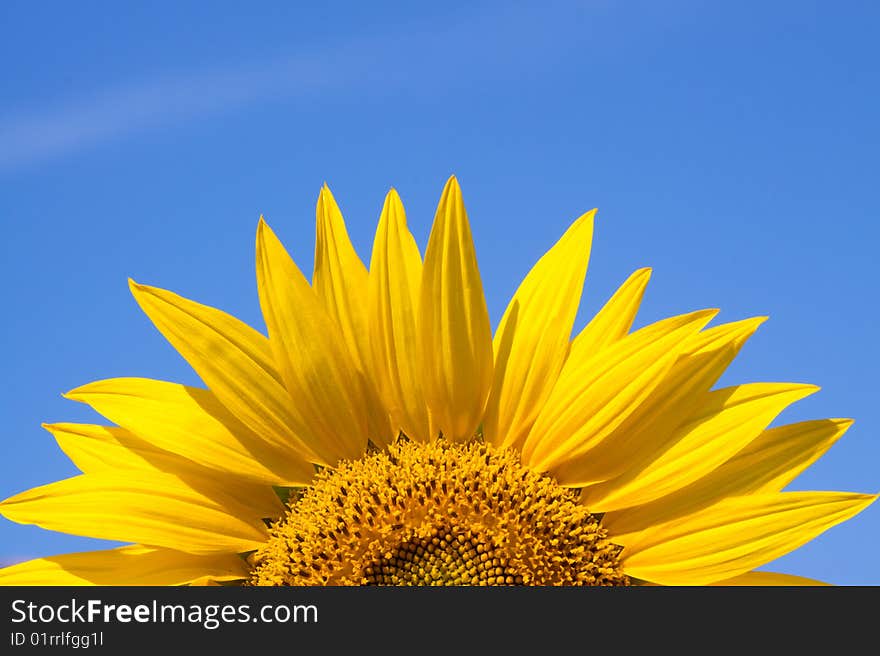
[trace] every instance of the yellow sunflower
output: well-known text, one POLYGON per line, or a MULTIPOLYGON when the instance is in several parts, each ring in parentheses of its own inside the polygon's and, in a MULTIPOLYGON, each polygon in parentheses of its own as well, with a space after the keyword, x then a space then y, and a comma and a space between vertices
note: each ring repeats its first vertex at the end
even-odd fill
POLYGON ((340 211, 326 185, 319 194, 314 275, 310 285, 262 218, 256 238, 257 282, 268 338, 228 314, 160 289, 131 282, 131 291, 148 317, 202 378, 205 389, 140 378, 117 378, 90 383, 65 395, 91 406, 114 425, 60 423, 46 426, 82 474, 17 494, 0 504, 0 514, 13 521, 63 532, 130 543, 120 548, 37 559, 0 570, 1 584, 160 584, 239 583, 247 585, 354 584, 429 585, 814 584, 800 577, 753 571, 866 508, 877 496, 842 492, 782 492, 783 488, 830 447, 852 423, 846 419, 826 419, 767 428, 786 406, 818 390, 813 385, 755 382, 713 390, 714 384, 764 317, 707 327, 717 310, 699 310, 630 331, 651 270, 635 271, 573 340, 572 331, 588 263, 595 210, 580 217, 524 278, 492 335, 470 229, 458 183, 453 176, 444 187, 423 261, 394 189, 385 197, 368 270, 351 245, 340 211))

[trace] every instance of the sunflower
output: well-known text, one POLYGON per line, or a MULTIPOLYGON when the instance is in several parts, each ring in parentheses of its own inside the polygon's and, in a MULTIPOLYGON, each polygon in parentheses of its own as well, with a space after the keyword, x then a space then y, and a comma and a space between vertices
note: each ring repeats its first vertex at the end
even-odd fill
POLYGON ((509 304, 493 336, 459 183, 452 177, 444 188, 423 260, 393 188, 384 201, 368 269, 355 253, 339 209, 326 184, 319 193, 314 275, 310 284, 261 217, 256 238, 257 284, 269 338, 222 311, 160 289, 130 282, 137 303, 203 380, 204 389, 137 377, 101 380, 70 391, 65 397, 88 404, 113 425, 60 423, 45 426, 82 474, 17 494, 0 504, 0 513, 15 522, 128 544, 119 548, 36 559, 0 570, 3 584, 484 585, 731 585, 816 584, 800 577, 755 570, 868 507, 875 494, 781 491, 848 430, 850 419, 824 419, 767 428, 786 406, 817 391, 815 386, 790 383, 751 383, 712 389, 764 316, 708 327, 717 310, 699 310, 631 330, 651 270, 635 271, 577 336, 571 336, 589 259, 595 210, 582 215, 528 273, 509 304))

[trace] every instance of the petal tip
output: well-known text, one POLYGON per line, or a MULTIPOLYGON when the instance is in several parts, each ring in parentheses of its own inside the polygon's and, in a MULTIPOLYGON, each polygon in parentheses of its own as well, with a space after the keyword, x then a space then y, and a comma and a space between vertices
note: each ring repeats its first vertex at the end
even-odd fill
POLYGON ((573 224, 573 226, 580 227, 585 227, 589 226, 591 229, 595 219, 597 209, 595 208, 582 214, 577 218, 573 224))
POLYGON ((699 321, 704 319, 707 323, 716 317, 720 312, 720 308, 708 308, 699 310, 692 313, 693 319, 699 321))
POLYGON ((75 388, 75 389, 65 392, 61 394, 62 398, 68 400, 72 400, 76 401, 80 399, 77 398, 77 390, 80 388, 75 388))
POLYGON ((746 322, 749 330, 750 335, 756 331, 762 325, 769 320, 769 316, 764 315, 760 315, 752 318, 746 322))
POLYGON ((448 179, 444 187, 442 195, 444 198, 451 194, 454 197, 461 197, 461 188, 456 176, 453 173, 448 179))
POLYGON ((154 294, 155 287, 138 283, 129 277, 128 282, 130 292, 138 303, 140 303, 143 296, 154 294))
POLYGON ((326 181, 324 181, 319 191, 317 208, 320 215, 320 210, 324 209, 326 211, 325 205, 331 206, 335 204, 335 200, 331 190, 326 181))
POLYGON ((758 328, 768 320, 768 316, 756 316, 736 322, 732 325, 738 326, 734 342, 737 346, 741 346, 756 332, 758 328))
POLYGON ((270 227, 262 215, 261 215, 259 219, 257 228, 256 239, 258 250, 264 248, 267 237, 274 235, 274 234, 270 227))
POLYGON ((803 398, 815 394, 821 390, 821 386, 810 383, 782 383, 779 385, 787 385, 788 389, 783 391, 799 394, 799 398, 803 398))

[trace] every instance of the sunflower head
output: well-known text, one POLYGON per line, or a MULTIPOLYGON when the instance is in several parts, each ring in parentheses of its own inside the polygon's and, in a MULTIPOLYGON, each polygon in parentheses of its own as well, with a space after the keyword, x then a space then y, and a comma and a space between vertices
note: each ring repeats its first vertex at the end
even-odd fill
POLYGON ((597 520, 577 500, 577 493, 521 465, 517 452, 501 451, 477 442, 450 444, 443 440, 421 444, 402 439, 383 451, 320 473, 313 486, 290 504, 285 517, 274 526, 266 546, 257 552, 251 581, 258 585, 346 584, 405 585, 619 585, 627 582, 617 557, 621 548, 611 543, 597 520))
POLYGON ((403 204, 394 189, 386 195, 367 268, 351 244, 340 209, 327 186, 318 193, 315 270, 308 281, 262 217, 256 232, 256 278, 267 336, 224 312, 164 290, 131 282, 131 291, 147 316, 201 377, 202 388, 142 378, 117 378, 89 383, 65 395, 97 410, 110 424, 52 424, 47 427, 82 474, 17 494, 0 504, 0 513, 14 521, 128 544, 120 548, 34 560, 0 570, 0 583, 196 584, 214 582, 271 585, 327 584, 458 585, 797 584, 803 578, 753 571, 863 510, 876 496, 841 492, 784 492, 784 488, 847 431, 849 419, 823 419, 770 427, 784 408, 818 390, 802 383, 747 383, 718 388, 715 383, 765 318, 757 317, 709 326, 718 310, 699 310, 632 328, 651 270, 635 271, 581 331, 573 330, 590 254, 595 210, 581 215, 526 275, 492 333, 462 192, 453 176, 442 192, 424 258, 407 226, 403 204), (279 500, 278 489, 293 490, 286 505, 279 500))

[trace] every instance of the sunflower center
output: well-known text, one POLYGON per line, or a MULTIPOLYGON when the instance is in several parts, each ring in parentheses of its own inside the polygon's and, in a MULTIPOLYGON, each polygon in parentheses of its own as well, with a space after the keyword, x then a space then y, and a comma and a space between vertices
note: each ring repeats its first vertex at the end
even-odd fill
POLYGON ((440 529, 431 537, 417 538, 401 543, 388 558, 384 556, 364 568, 364 584, 372 585, 523 585, 524 579, 511 565, 503 550, 491 546, 487 547, 483 539, 471 530, 461 533, 451 529, 440 529))
POLYGON ((500 451, 483 444, 415 443, 402 440, 383 451, 320 473, 313 486, 289 504, 287 514, 272 527, 267 544, 254 555, 251 585, 628 585, 617 558, 621 548, 610 541, 598 520, 577 502, 577 493, 522 466, 513 451, 500 451))

